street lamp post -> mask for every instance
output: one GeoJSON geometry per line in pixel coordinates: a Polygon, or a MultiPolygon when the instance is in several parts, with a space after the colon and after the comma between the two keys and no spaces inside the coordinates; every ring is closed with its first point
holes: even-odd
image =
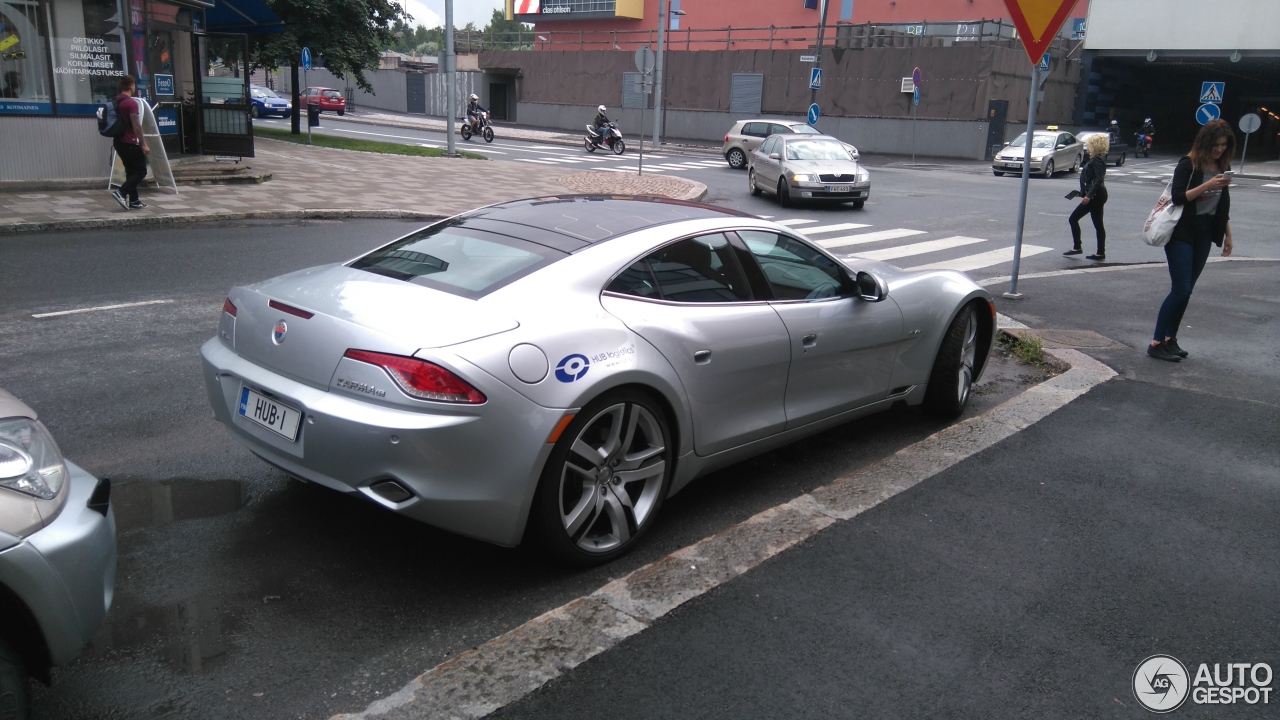
{"type": "Polygon", "coordinates": [[[446,75],[446,155],[450,157],[456,156],[456,143],[454,135],[454,122],[456,83],[453,23],[453,0],[445,0],[445,40],[444,67],[446,75]]]}
{"type": "Polygon", "coordinates": [[[660,0],[659,5],[658,49],[655,70],[654,107],[654,127],[653,144],[655,149],[659,148],[660,139],[663,128],[663,89],[665,45],[665,34],[670,15],[680,16],[687,14],[683,11],[674,9],[667,10],[667,0],[660,0]]]}

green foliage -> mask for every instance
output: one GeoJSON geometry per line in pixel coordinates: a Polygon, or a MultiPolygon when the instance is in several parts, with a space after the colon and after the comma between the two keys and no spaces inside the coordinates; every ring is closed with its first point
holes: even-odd
{"type": "MultiPolygon", "coordinates": [[[[378,153],[424,157],[442,157],[445,153],[444,149],[356,139],[344,137],[313,133],[310,144],[323,147],[378,153]]],[[[254,127],[254,135],[261,138],[304,144],[309,144],[305,134],[295,135],[288,131],[262,127],[254,127]]],[[[470,159],[485,160],[484,156],[460,151],[459,156],[470,159]]]]}
{"type": "Polygon", "coordinates": [[[378,67],[379,52],[393,41],[395,29],[407,15],[404,8],[393,0],[266,0],[267,5],[284,21],[284,33],[251,36],[251,54],[254,64],[261,67],[285,67],[298,60],[302,47],[310,47],[315,64],[323,66],[341,78],[352,77],[360,88],[370,92],[374,91],[364,76],[364,70],[378,67]]]}
{"type": "Polygon", "coordinates": [[[1043,344],[1040,338],[1032,335],[1016,336],[1007,333],[1001,335],[999,343],[1006,351],[1012,354],[1021,362],[1039,367],[1044,365],[1046,361],[1043,350],[1043,344]]]}

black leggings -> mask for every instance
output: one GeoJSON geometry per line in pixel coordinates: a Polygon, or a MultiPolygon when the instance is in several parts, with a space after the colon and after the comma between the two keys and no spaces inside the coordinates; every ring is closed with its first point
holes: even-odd
{"type": "Polygon", "coordinates": [[[1097,255],[1105,255],[1105,247],[1106,233],[1104,225],[1104,207],[1107,200],[1106,190],[1102,188],[1088,204],[1080,203],[1070,216],[1069,221],[1073,239],[1073,248],[1077,250],[1081,249],[1081,230],[1079,222],[1086,214],[1090,215],[1097,235],[1097,255]]]}

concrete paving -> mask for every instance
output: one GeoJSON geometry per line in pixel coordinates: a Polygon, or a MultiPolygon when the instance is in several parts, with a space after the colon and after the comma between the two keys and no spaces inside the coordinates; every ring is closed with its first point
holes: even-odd
{"type": "Polygon", "coordinates": [[[211,184],[179,187],[177,193],[167,188],[142,189],[139,197],[149,207],[135,211],[124,211],[105,188],[94,190],[79,189],[0,192],[0,233],[63,230],[165,223],[264,218],[399,217],[421,219],[445,217],[480,206],[519,198],[586,191],[614,194],[660,195],[685,200],[700,200],[706,194],[706,185],[670,175],[635,176],[624,173],[599,174],[588,182],[574,179],[578,172],[551,167],[531,172],[528,165],[509,161],[414,157],[323,148],[258,138],[255,158],[249,160],[257,174],[271,175],[272,180],[259,184],[211,184]]]}

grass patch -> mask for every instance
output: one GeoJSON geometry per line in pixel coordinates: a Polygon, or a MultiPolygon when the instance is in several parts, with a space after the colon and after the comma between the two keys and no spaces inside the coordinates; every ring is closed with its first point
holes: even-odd
{"type": "MultiPolygon", "coordinates": [[[[313,146],[378,153],[422,157],[442,157],[446,154],[444,149],[349,138],[324,134],[313,133],[311,137],[313,146]]],[[[254,127],[254,135],[258,137],[307,145],[308,140],[305,132],[295,135],[286,130],[270,128],[254,127]]],[[[484,160],[488,158],[472,153],[458,152],[459,156],[470,159],[484,160]]]]}
{"type": "Polygon", "coordinates": [[[1000,346],[1007,352],[1011,354],[1021,362],[1038,367],[1046,366],[1043,344],[1040,338],[1029,335],[1020,338],[1009,334],[1002,334],[1000,340],[1000,346]]]}

